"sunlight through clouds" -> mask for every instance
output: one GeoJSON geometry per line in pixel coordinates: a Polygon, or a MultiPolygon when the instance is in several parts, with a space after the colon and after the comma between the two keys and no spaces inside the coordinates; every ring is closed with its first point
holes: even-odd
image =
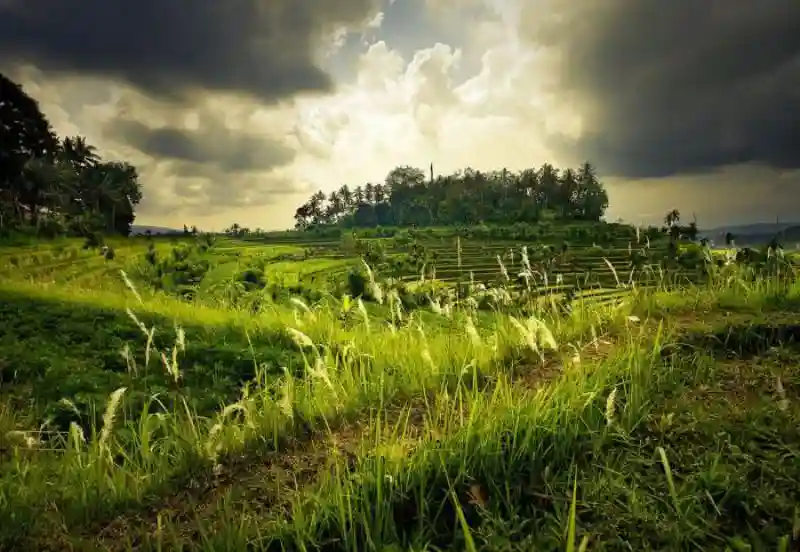
{"type": "MultiPolygon", "coordinates": [[[[693,210],[708,224],[800,210],[800,179],[785,144],[797,132],[789,109],[781,119],[752,107],[738,119],[728,112],[737,104],[741,113],[748,91],[760,100],[790,101],[800,81],[790,70],[800,57],[790,58],[789,31],[775,1],[758,14],[759,25],[776,27],[773,49],[785,48],[783,66],[759,76],[758,85],[744,83],[745,71],[732,66],[718,78],[740,84],[724,87],[728,95],[718,95],[709,70],[697,79],[682,73],[713,58],[714,50],[701,40],[710,32],[708,10],[642,0],[629,9],[627,0],[592,5],[561,0],[348,0],[345,15],[313,0],[303,0],[306,9],[319,9],[320,19],[303,20],[303,37],[281,32],[277,40],[306,49],[295,60],[305,64],[297,75],[273,59],[274,69],[286,83],[251,76],[236,84],[234,72],[219,78],[197,66],[179,76],[186,81],[189,101],[165,98],[134,80],[117,78],[121,72],[70,74],[31,68],[34,62],[13,67],[61,135],[81,133],[104,155],[128,159],[139,166],[145,193],[139,214],[143,223],[162,224],[171,216],[201,217],[209,227],[222,228],[235,219],[251,227],[278,228],[292,225],[292,213],[310,191],[380,182],[393,167],[407,164],[444,173],[470,166],[480,170],[535,168],[546,162],[565,167],[591,160],[609,189],[609,217],[654,223],[671,206],[693,210]],[[656,15],[667,25],[679,25],[681,13],[700,21],[687,26],[687,40],[700,40],[694,59],[682,64],[669,32],[643,29],[641,20],[656,15]],[[702,102],[679,82],[695,82],[705,90],[702,102]],[[786,194],[782,199],[755,191],[759,186],[786,194]],[[211,90],[204,83],[229,87],[211,90]]],[[[748,39],[737,17],[755,8],[746,3],[713,30],[748,39]]],[[[722,50],[734,41],[723,37],[712,43],[722,50]]],[[[178,62],[170,56],[153,74],[178,62]]],[[[241,64],[257,63],[254,53],[241,64]]]]}

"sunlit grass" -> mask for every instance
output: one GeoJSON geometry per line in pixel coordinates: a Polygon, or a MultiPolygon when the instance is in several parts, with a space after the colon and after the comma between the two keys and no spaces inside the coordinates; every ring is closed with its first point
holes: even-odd
{"type": "Polygon", "coordinates": [[[781,453],[741,450],[769,427],[798,428],[800,379],[796,358],[762,390],[733,370],[701,351],[689,358],[669,353],[680,339],[682,318],[725,317],[728,311],[767,313],[800,306],[800,287],[791,274],[765,278],[731,266],[701,286],[667,281],[646,289],[616,273],[623,300],[600,304],[579,299],[568,313],[557,308],[555,292],[525,303],[482,312],[444,297],[432,298],[428,309],[409,310],[367,269],[374,306],[345,296],[310,305],[302,300],[266,304],[260,312],[182,300],[138,285],[128,277],[125,253],[113,261],[87,259],[87,265],[107,267],[93,276],[64,281],[17,277],[0,282],[0,291],[25,297],[111,311],[129,317],[147,338],[148,366],[128,366],[133,374],[161,370],[180,397],[185,373],[200,368],[182,363],[185,325],[231,327],[244,335],[243,354],[254,351],[252,343],[266,338],[296,353],[301,368],[270,375],[253,353],[254,375],[237,399],[210,415],[195,412],[186,399],[167,406],[157,392],[135,412],[126,407],[127,388],[110,389],[95,426],[53,432],[9,406],[0,408],[0,537],[0,545],[20,549],[94,542],[121,549],[136,542],[162,549],[193,547],[207,550],[281,547],[292,550],[435,550],[553,550],[681,548],[753,545],[753,533],[732,525],[738,508],[752,508],[751,519],[771,549],[799,542],[791,521],[794,492],[778,499],[781,488],[756,492],[739,479],[749,474],[747,463],[758,457],[773,469],[772,485],[799,474],[800,438],[794,428],[765,436],[781,453]],[[727,402],[703,416],[696,413],[709,405],[689,391],[711,387],[722,381],[760,398],[748,414],[727,402]],[[145,322],[150,314],[172,322],[176,340],[150,352],[152,334],[168,330],[145,322]],[[281,483],[265,474],[254,484],[250,473],[266,461],[279,464],[289,479],[281,483]],[[131,519],[119,535],[95,536],[117,516],[131,519]],[[264,505],[246,493],[248,484],[273,497],[264,505]],[[709,447],[706,441],[715,430],[722,448],[709,447]],[[192,485],[208,486],[219,493],[194,491],[192,485]],[[195,511],[190,499],[209,507],[195,511]]]}

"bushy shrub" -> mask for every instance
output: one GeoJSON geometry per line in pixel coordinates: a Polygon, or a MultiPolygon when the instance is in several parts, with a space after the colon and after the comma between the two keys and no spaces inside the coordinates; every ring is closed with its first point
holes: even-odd
{"type": "Polygon", "coordinates": [[[258,289],[264,289],[267,284],[264,272],[259,268],[255,267],[251,267],[241,272],[236,279],[244,284],[246,291],[250,291],[258,289]]]}
{"type": "Polygon", "coordinates": [[[360,297],[363,299],[367,299],[368,282],[368,278],[363,272],[354,269],[349,272],[347,276],[347,288],[348,294],[355,298],[360,297]]]}
{"type": "Polygon", "coordinates": [[[697,244],[688,244],[680,253],[677,259],[679,265],[688,269],[693,269],[704,265],[706,255],[703,247],[697,244]]]}
{"type": "Polygon", "coordinates": [[[44,238],[51,239],[65,235],[67,230],[63,224],[58,220],[52,217],[45,217],[40,222],[37,230],[40,237],[44,238]]]}
{"type": "Polygon", "coordinates": [[[102,247],[105,243],[105,240],[103,234],[99,232],[92,232],[86,236],[83,247],[85,250],[102,247]]]}

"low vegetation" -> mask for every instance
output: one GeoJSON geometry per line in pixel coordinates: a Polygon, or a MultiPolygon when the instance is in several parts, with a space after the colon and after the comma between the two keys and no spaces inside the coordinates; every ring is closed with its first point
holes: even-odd
{"type": "MultiPolygon", "coordinates": [[[[102,224],[62,231],[42,240],[40,216],[53,219],[59,208],[24,210],[25,173],[3,188],[15,225],[0,250],[0,550],[265,550],[308,551],[493,550],[797,550],[800,545],[800,295],[797,260],[775,242],[762,249],[716,250],[696,241],[696,224],[681,226],[678,211],[669,212],[662,229],[609,224],[572,207],[577,196],[553,184],[565,202],[555,204],[546,193],[515,215],[495,201],[513,188],[499,186],[474,208],[496,221],[446,218],[473,199],[474,181],[449,179],[449,200],[430,206],[443,187],[390,185],[388,200],[363,199],[375,214],[386,205],[388,219],[357,225],[361,203],[301,214],[299,230],[268,234],[233,226],[222,236],[186,228],[183,236],[121,237],[114,208],[102,224]]],[[[91,202],[82,199],[74,204],[91,213],[91,202]]]]}
{"type": "MultiPolygon", "coordinates": [[[[747,548],[790,549],[798,543],[800,380],[796,342],[800,292],[791,260],[778,249],[763,255],[715,257],[706,247],[682,245],[678,257],[699,248],[699,264],[684,270],[662,244],[630,278],[624,249],[607,245],[569,250],[585,272],[594,265],[598,284],[570,292],[565,266],[522,245],[494,244],[452,236],[454,269],[435,281],[427,268],[408,282],[389,261],[402,246],[383,238],[383,274],[354,253],[345,253],[353,243],[276,245],[225,238],[129,239],[116,245],[114,259],[86,252],[77,241],[4,250],[2,376],[0,511],[5,549],[259,549],[312,550],[463,549],[467,550],[747,548]],[[281,272],[306,281],[297,294],[285,290],[281,272]],[[64,260],[80,265],[73,271],[54,271],[64,260]]],[[[452,262],[440,247],[439,268],[452,262]]]]}

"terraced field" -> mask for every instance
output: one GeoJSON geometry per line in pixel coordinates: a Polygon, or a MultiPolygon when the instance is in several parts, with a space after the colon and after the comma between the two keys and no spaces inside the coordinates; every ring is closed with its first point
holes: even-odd
{"type": "MultiPolygon", "coordinates": [[[[361,245],[379,244],[381,260],[372,269],[378,276],[412,284],[425,279],[452,286],[465,283],[514,289],[528,288],[530,293],[561,297],[568,295],[571,300],[583,302],[618,301],[634,289],[675,289],[700,282],[707,276],[701,262],[678,263],[670,269],[660,268],[667,249],[663,243],[652,246],[620,238],[603,246],[573,245],[566,248],[521,241],[464,239],[441,235],[433,238],[424,236],[409,243],[389,238],[360,239],[361,245]],[[424,258],[408,262],[417,247],[423,252],[424,258]],[[632,259],[637,253],[647,257],[638,265],[632,259]]],[[[348,293],[347,279],[350,272],[362,270],[361,252],[347,239],[289,238],[264,240],[223,238],[206,251],[192,253],[188,261],[202,263],[188,284],[206,300],[240,280],[245,272],[256,270],[263,285],[296,290],[307,289],[337,294],[348,293]]],[[[170,259],[175,249],[192,248],[196,240],[188,238],[155,239],[138,238],[110,244],[114,250],[113,259],[105,259],[95,250],[83,250],[80,240],[68,240],[31,247],[0,249],[0,276],[9,282],[21,279],[45,285],[68,286],[77,290],[105,288],[121,289],[124,284],[118,276],[122,269],[137,282],[136,276],[146,272],[145,256],[151,247],[159,259],[170,259]]],[[[725,252],[713,252],[716,257],[725,252]]]]}
{"type": "MultiPolygon", "coordinates": [[[[408,283],[422,279],[432,279],[451,285],[460,282],[481,283],[487,285],[497,283],[512,287],[525,285],[518,275],[524,270],[522,247],[527,249],[533,274],[528,284],[547,294],[573,292],[576,300],[612,300],[623,296],[634,286],[641,288],[679,287],[700,281],[705,276],[699,265],[693,268],[675,268],[666,273],[655,266],[666,251],[663,243],[648,250],[653,267],[633,269],[631,261],[632,252],[645,247],[644,243],[621,239],[614,240],[606,246],[574,245],[563,251],[558,246],[552,246],[553,252],[542,252],[543,246],[525,241],[456,239],[451,236],[415,239],[413,244],[398,244],[392,239],[367,239],[363,242],[381,243],[386,256],[391,259],[401,259],[408,256],[415,244],[423,248],[429,259],[415,270],[405,267],[398,269],[391,266],[379,271],[382,276],[397,278],[408,283]]],[[[340,240],[319,240],[293,241],[293,245],[313,250],[315,258],[342,259],[337,267],[314,273],[316,279],[332,278],[341,280],[357,263],[349,262],[355,253],[344,249],[340,240]]],[[[310,281],[300,273],[299,282],[310,281]]],[[[283,242],[270,239],[270,244],[283,242]]]]}
{"type": "MultiPolygon", "coordinates": [[[[19,279],[41,283],[69,284],[77,288],[112,280],[117,281],[120,269],[135,273],[135,267],[141,264],[151,242],[160,257],[169,258],[172,249],[194,244],[194,240],[177,238],[168,240],[158,239],[151,241],[141,238],[108,243],[114,250],[114,259],[105,259],[96,249],[84,250],[80,240],[65,240],[56,244],[49,243],[34,247],[6,249],[0,249],[0,275],[8,281],[19,279]]],[[[334,253],[312,259],[304,259],[305,249],[302,245],[264,245],[233,240],[222,241],[201,257],[208,262],[210,269],[204,276],[202,283],[204,288],[213,286],[258,263],[268,264],[270,277],[277,281],[294,280],[328,269],[334,269],[344,264],[342,256],[334,253]]],[[[348,264],[355,264],[357,259],[350,259],[348,264]]]]}
{"type": "Polygon", "coordinates": [[[521,242],[434,238],[420,241],[445,292],[469,283],[471,294],[462,298],[443,292],[428,303],[410,303],[402,293],[423,272],[427,286],[434,270],[412,270],[410,245],[382,238],[379,277],[365,280],[372,301],[346,295],[350,271],[364,270],[351,240],[250,241],[219,238],[209,247],[197,239],[111,241],[113,259],[71,241],[0,250],[0,550],[268,550],[304,551],[573,550],[795,550],[800,546],[800,287],[794,267],[783,258],[755,264],[725,264],[699,278],[699,270],[639,271],[628,286],[628,241],[597,248],[573,246],[555,256],[527,243],[535,275],[531,290],[515,276],[526,269],[521,242]],[[478,309],[481,282],[507,298],[478,309]],[[317,302],[293,291],[288,297],[264,297],[284,287],[319,290],[317,302]],[[554,300],[579,283],[580,290],[568,311],[554,300]],[[229,300],[233,288],[254,301],[229,300]]]}

